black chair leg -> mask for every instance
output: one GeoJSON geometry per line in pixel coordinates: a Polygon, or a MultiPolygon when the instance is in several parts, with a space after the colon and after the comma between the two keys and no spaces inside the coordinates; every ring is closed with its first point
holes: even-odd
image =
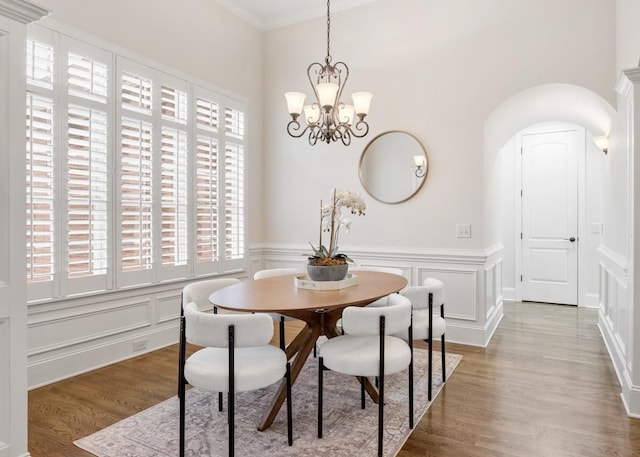
{"type": "Polygon", "coordinates": [[[179,399],[179,410],[180,408],[179,417],[179,435],[180,457],[184,457],[185,451],[185,404],[184,385],[185,384],[181,383],[179,399]]]}
{"type": "Polygon", "coordinates": [[[229,457],[234,457],[234,440],[235,424],[234,420],[235,408],[235,393],[230,391],[228,394],[228,413],[229,435],[228,445],[229,447],[229,457]]]}
{"type": "Polygon", "coordinates": [[[412,430],[414,426],[414,371],[413,358],[414,354],[413,349],[413,329],[412,322],[408,330],[409,336],[408,342],[410,350],[411,356],[410,363],[408,369],[408,380],[409,384],[408,388],[409,394],[409,426],[412,430]]]}
{"type": "Polygon", "coordinates": [[[379,398],[378,411],[378,457],[382,457],[383,453],[384,410],[384,385],[385,363],[385,316],[380,316],[380,332],[379,355],[379,359],[378,394],[379,398]]]}
{"type": "Polygon", "coordinates": [[[442,379],[443,383],[446,382],[446,365],[445,344],[445,337],[444,333],[441,337],[441,344],[442,364],[442,379]]]}
{"type": "Polygon", "coordinates": [[[284,316],[280,316],[279,327],[279,339],[280,349],[285,350],[285,320],[284,316]]]}
{"type": "Polygon", "coordinates": [[[384,421],[384,377],[382,376],[379,382],[379,390],[378,419],[378,457],[382,457],[383,453],[383,443],[384,421]]]}
{"type": "Polygon", "coordinates": [[[184,317],[181,313],[180,322],[180,336],[179,359],[178,387],[179,407],[179,448],[180,446],[179,456],[184,457],[185,449],[185,398],[186,394],[185,390],[186,384],[186,380],[184,375],[184,371],[186,355],[186,337],[185,328],[186,322],[184,317]]]}
{"type": "Polygon", "coordinates": [[[323,431],[322,428],[323,412],[322,414],[323,404],[323,358],[319,356],[318,373],[318,417],[317,434],[318,438],[322,438],[323,431]]]}
{"type": "Polygon", "coordinates": [[[290,363],[287,363],[286,368],[286,379],[287,401],[287,423],[288,445],[292,446],[293,441],[292,424],[292,413],[291,376],[291,370],[290,363]]]}
{"type": "Polygon", "coordinates": [[[364,377],[360,377],[359,379],[360,383],[361,409],[365,409],[365,382],[366,378],[364,377]]]}
{"type": "Polygon", "coordinates": [[[230,325],[228,329],[228,341],[229,345],[228,360],[228,412],[229,434],[229,457],[234,457],[234,439],[235,425],[234,421],[235,409],[235,354],[234,350],[235,344],[234,326],[230,325]]]}
{"type": "Polygon", "coordinates": [[[429,339],[428,342],[428,401],[432,401],[432,360],[433,356],[432,339],[429,339]]]}

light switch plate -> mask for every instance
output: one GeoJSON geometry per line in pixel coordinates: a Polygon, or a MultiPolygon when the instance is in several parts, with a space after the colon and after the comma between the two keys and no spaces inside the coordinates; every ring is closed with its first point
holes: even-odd
{"type": "Polygon", "coordinates": [[[471,225],[469,224],[457,224],[456,227],[456,237],[459,238],[471,238],[471,225]]]}

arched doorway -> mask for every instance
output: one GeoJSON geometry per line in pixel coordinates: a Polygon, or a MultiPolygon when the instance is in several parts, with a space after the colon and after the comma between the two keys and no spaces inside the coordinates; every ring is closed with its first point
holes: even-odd
{"type": "MultiPolygon", "coordinates": [[[[607,160],[591,140],[591,136],[609,133],[614,110],[602,97],[582,87],[564,84],[551,84],[534,87],[521,92],[504,101],[489,117],[485,123],[485,180],[487,235],[487,245],[501,244],[503,248],[503,300],[520,300],[521,289],[516,281],[520,279],[521,259],[517,257],[516,249],[521,230],[518,220],[520,213],[516,214],[520,184],[517,180],[520,172],[518,137],[531,126],[549,126],[550,121],[576,126],[584,132],[584,156],[579,166],[582,191],[579,195],[579,214],[586,215],[586,198],[593,199],[597,189],[588,189],[587,176],[594,180],[598,175],[599,160],[607,160]],[[594,159],[587,162],[586,158],[594,159]]],[[[597,269],[595,250],[598,244],[597,219],[583,217],[580,225],[582,245],[578,265],[578,305],[583,306],[597,306],[597,292],[585,287],[585,279],[597,269]]]]}

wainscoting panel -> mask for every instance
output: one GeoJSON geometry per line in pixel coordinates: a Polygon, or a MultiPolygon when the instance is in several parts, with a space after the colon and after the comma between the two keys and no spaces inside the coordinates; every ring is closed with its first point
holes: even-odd
{"type": "Polygon", "coordinates": [[[477,303],[476,293],[478,272],[474,269],[466,269],[462,268],[450,269],[438,269],[417,267],[418,273],[418,285],[422,284],[425,278],[431,277],[442,281],[445,285],[445,317],[459,320],[476,321],[477,303]]]}
{"type": "Polygon", "coordinates": [[[181,302],[181,293],[177,294],[173,291],[165,294],[158,294],[157,299],[157,304],[155,308],[156,314],[156,318],[155,322],[158,324],[166,323],[178,320],[180,316],[181,302]]]}
{"type": "Polygon", "coordinates": [[[633,323],[631,305],[629,297],[629,280],[626,261],[618,255],[602,247],[598,250],[600,255],[599,270],[600,293],[599,302],[599,316],[598,325],[622,388],[622,399],[629,414],[637,417],[640,410],[640,386],[634,386],[632,379],[633,368],[632,363],[633,351],[630,350],[632,342],[633,323]]]}
{"type": "Polygon", "coordinates": [[[44,385],[178,342],[178,319],[180,311],[181,293],[186,281],[169,284],[47,303],[31,304],[29,308],[28,325],[28,386],[33,388],[44,385]]]}
{"type": "MultiPolygon", "coordinates": [[[[180,308],[181,293],[186,281],[136,289],[115,291],[110,293],[52,302],[30,304],[28,310],[28,382],[30,389],[40,386],[172,344],[178,341],[177,320],[180,308]]],[[[419,285],[426,277],[434,277],[445,282],[447,341],[486,347],[502,317],[501,274],[501,246],[488,251],[441,251],[349,249],[349,253],[360,266],[382,266],[400,268],[411,285],[419,285]]],[[[298,268],[304,271],[307,258],[300,254],[309,251],[306,246],[269,246],[251,247],[248,263],[252,271],[241,271],[227,277],[251,278],[255,271],[266,268],[298,268]]]]}
{"type": "Polygon", "coordinates": [[[144,300],[124,303],[116,307],[109,306],[102,310],[86,312],[82,311],[74,315],[62,314],[58,316],[50,316],[45,320],[30,323],[28,331],[29,351],[30,356],[39,356],[47,353],[56,352],[72,346],[76,346],[140,329],[150,326],[150,300],[144,300]]]}

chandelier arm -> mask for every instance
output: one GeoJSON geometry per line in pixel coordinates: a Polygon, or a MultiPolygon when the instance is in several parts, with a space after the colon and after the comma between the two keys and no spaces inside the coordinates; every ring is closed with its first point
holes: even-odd
{"type": "Polygon", "coordinates": [[[315,133],[313,129],[312,128],[309,132],[308,140],[310,145],[313,146],[317,143],[318,139],[318,137],[316,133],[315,133]]]}
{"type": "Polygon", "coordinates": [[[354,125],[350,129],[350,131],[355,137],[360,138],[366,136],[369,131],[369,126],[367,122],[361,119],[354,125]]]}
{"type": "Polygon", "coordinates": [[[296,120],[291,120],[287,125],[287,133],[291,136],[295,138],[299,138],[303,135],[304,135],[307,130],[309,130],[309,125],[305,126],[305,128],[301,130],[301,126],[299,122],[296,120]],[[299,131],[301,133],[296,133],[299,131]]]}
{"type": "Polygon", "coordinates": [[[338,86],[339,86],[334,105],[336,108],[341,102],[340,102],[344,88],[348,79],[349,75],[349,70],[347,65],[343,62],[337,62],[333,67],[334,73],[337,80],[338,86]]]}
{"type": "Polygon", "coordinates": [[[352,136],[351,137],[351,132],[350,130],[346,130],[341,136],[341,138],[340,138],[343,144],[346,146],[350,145],[352,136]]]}
{"type": "Polygon", "coordinates": [[[315,96],[318,101],[319,97],[316,87],[317,83],[318,84],[325,73],[327,67],[317,62],[313,62],[308,66],[307,71],[307,76],[310,84],[313,90],[315,96]],[[312,76],[313,71],[314,67],[319,67],[315,70],[316,82],[314,83],[312,76]]]}

